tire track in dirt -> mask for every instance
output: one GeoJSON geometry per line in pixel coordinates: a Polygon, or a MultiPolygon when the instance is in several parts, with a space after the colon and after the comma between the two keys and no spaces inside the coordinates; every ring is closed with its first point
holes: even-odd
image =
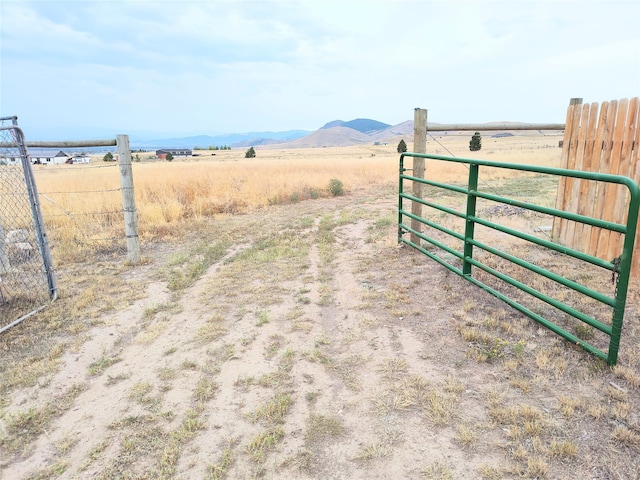
{"type": "Polygon", "coordinates": [[[119,455],[118,436],[110,427],[116,419],[150,413],[139,405],[132,404],[128,397],[136,384],[149,383],[178,420],[190,404],[189,398],[199,376],[195,371],[184,371],[168,393],[160,392],[157,386],[159,368],[179,370],[184,362],[200,355],[197,348],[191,348],[194,333],[206,320],[207,311],[199,301],[208,278],[217,274],[222,264],[246,246],[238,246],[210,268],[179,301],[183,310],[171,319],[151,342],[144,340],[145,331],[155,322],[143,326],[145,310],[171,301],[171,293],[163,282],[149,283],[146,297],[105,320],[107,326],[93,329],[88,340],[83,344],[78,353],[67,353],[64,358],[64,365],[52,381],[50,390],[62,392],[79,381],[86,385],[85,390],[76,397],[72,407],[55,421],[47,434],[39,437],[32,448],[33,454],[10,466],[12,478],[26,478],[29,473],[49,465],[56,452],[56,444],[73,435],[75,445],[67,459],[69,465],[61,478],[96,478],[104,467],[119,455]],[[99,376],[92,377],[87,374],[91,365],[105,356],[119,360],[104,369],[99,376]],[[87,468],[84,464],[90,452],[104,442],[109,445],[97,461],[87,468]],[[177,353],[170,355],[165,353],[174,346],[177,353]]]}
{"type": "MultiPolygon", "coordinates": [[[[207,404],[206,409],[209,413],[209,431],[195,439],[190,446],[189,453],[181,458],[178,472],[198,478],[204,477],[207,465],[214,464],[220,458],[220,452],[230,445],[235,445],[235,461],[228,471],[229,478],[247,478],[266,472],[280,472],[277,477],[286,478],[287,464],[293,465],[290,478],[306,478],[296,466],[299,453],[305,449],[304,429],[310,412],[323,407],[311,404],[305,400],[331,388],[334,381],[322,365],[307,360],[324,331],[318,320],[320,313],[321,262],[317,244],[311,240],[308,257],[308,267],[300,279],[280,284],[289,294],[269,309],[270,320],[259,327],[251,323],[251,315],[244,315],[234,323],[229,335],[219,341],[234,345],[239,354],[223,364],[217,377],[219,388],[216,398],[207,404]],[[284,437],[277,450],[273,452],[260,464],[251,461],[244,451],[250,440],[264,430],[264,426],[249,419],[258,407],[273,396],[275,392],[283,392],[291,396],[292,401],[282,425],[284,437]],[[294,357],[289,371],[283,371],[282,359],[288,353],[294,357]],[[269,376],[277,377],[282,376],[281,384],[272,385],[268,380],[269,376]]],[[[319,217],[312,228],[300,234],[314,237],[318,229],[319,217]]],[[[249,296],[235,300],[242,305],[252,305],[257,301],[249,296]]],[[[277,277],[270,280],[277,282],[277,277]]]]}
{"type": "Polygon", "coordinates": [[[401,339],[382,311],[370,312],[364,304],[369,290],[374,288],[369,281],[367,271],[360,266],[361,260],[374,254],[372,245],[365,243],[366,232],[371,226],[370,222],[362,220],[341,228],[337,232],[337,252],[333,285],[336,301],[322,310],[322,321],[324,330],[329,339],[329,351],[335,362],[339,388],[334,389],[328,403],[341,405],[340,413],[345,420],[345,435],[332,444],[327,444],[319,452],[321,467],[314,473],[322,478],[379,478],[388,478],[394,469],[399,478],[417,474],[415,468],[407,470],[406,466],[418,464],[414,462],[392,462],[384,467],[384,473],[378,472],[375,463],[378,457],[388,456],[394,442],[403,432],[395,413],[379,417],[374,414],[374,398],[379,391],[381,383],[380,372],[386,360],[403,358],[406,354],[404,346],[413,340],[409,333],[404,333],[401,339]],[[396,465],[390,472],[390,465],[396,465]]]}
{"type": "MultiPolygon", "coordinates": [[[[375,278],[380,266],[375,263],[375,256],[390,251],[365,242],[367,231],[373,224],[362,220],[337,229],[337,251],[332,282],[335,301],[321,309],[322,326],[328,339],[327,353],[333,360],[332,370],[334,381],[330,396],[325,396],[325,408],[339,406],[339,413],[345,421],[345,435],[326,443],[316,450],[317,460],[313,478],[337,479],[342,478],[420,478],[422,469],[427,463],[437,461],[457,466],[471,477],[476,474],[468,455],[455,443],[452,428],[436,426],[427,419],[424,405],[402,404],[401,384],[422,381],[427,389],[439,392],[446,383],[460,380],[447,365],[439,367],[425,350],[430,341],[404,321],[404,315],[411,314],[411,300],[398,282],[408,283],[408,278],[397,272],[383,271],[384,279],[375,278]],[[395,308],[386,308],[371,302],[371,297],[383,298],[385,302],[393,304],[395,308]],[[395,301],[396,287],[404,294],[399,307],[395,301]]],[[[446,312],[440,312],[437,321],[448,323],[446,312]]],[[[421,395],[429,396],[430,392],[425,390],[421,395]]]]}

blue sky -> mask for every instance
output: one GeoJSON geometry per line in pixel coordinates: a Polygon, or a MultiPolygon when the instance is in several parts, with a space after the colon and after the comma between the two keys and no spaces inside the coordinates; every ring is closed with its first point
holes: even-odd
{"type": "Polygon", "coordinates": [[[372,118],[393,125],[413,118],[414,107],[428,108],[430,121],[442,123],[504,121],[563,122],[570,97],[582,97],[588,103],[640,95],[640,0],[396,1],[388,0],[210,1],[0,1],[0,115],[17,115],[28,139],[76,139],[125,133],[146,137],[315,129],[334,119],[372,118]]]}

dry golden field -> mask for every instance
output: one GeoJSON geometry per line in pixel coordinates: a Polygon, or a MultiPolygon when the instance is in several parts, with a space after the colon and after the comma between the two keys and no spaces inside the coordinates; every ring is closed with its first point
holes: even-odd
{"type": "MultiPolygon", "coordinates": [[[[160,163],[145,159],[133,165],[144,260],[136,266],[124,262],[118,170],[99,161],[85,168],[39,168],[36,173],[50,236],[61,298],[0,337],[0,475],[2,479],[414,479],[418,480],[579,479],[640,479],[640,294],[631,290],[618,365],[613,369],[420,254],[397,243],[397,140],[393,145],[294,150],[257,148],[257,159],[247,160],[241,150],[160,163]],[[343,193],[334,196],[328,187],[332,179],[342,181],[343,193]]],[[[559,137],[484,138],[478,158],[557,166],[560,158],[559,137]]],[[[482,180],[499,189],[553,205],[553,183],[493,171],[482,180]]],[[[468,135],[428,141],[429,152],[468,157],[468,135]]],[[[554,254],[515,245],[537,263],[565,267],[568,278],[588,279],[554,254]]],[[[467,172],[437,163],[427,165],[427,176],[463,183],[467,172]]],[[[532,229],[540,219],[506,211],[502,218],[515,228],[532,229]]],[[[610,273],[596,280],[610,289],[610,273]]],[[[455,207],[455,197],[441,198],[455,207]]]]}
{"type": "MultiPolygon", "coordinates": [[[[332,179],[338,179],[347,191],[386,185],[395,185],[398,171],[397,141],[385,145],[321,148],[285,149],[274,147],[257,149],[257,158],[244,159],[244,149],[225,151],[195,151],[201,156],[176,159],[172,162],[152,160],[150,154],[136,154],[141,161],[132,163],[141,241],[179,234],[183,221],[191,222],[220,215],[245,213],[270,205],[294,204],[300,201],[330,196],[329,185],[332,179]]],[[[97,156],[91,165],[83,166],[60,165],[35,167],[44,216],[58,261],[81,260],[88,254],[122,248],[124,232],[118,170],[116,164],[106,164],[97,156]]],[[[428,140],[428,152],[470,158],[480,158],[517,163],[558,166],[560,157],[559,136],[520,136],[496,139],[484,138],[484,148],[479,152],[468,152],[468,135],[432,136],[428,140]]],[[[464,166],[436,163],[427,174],[444,181],[464,179],[466,175],[464,166]]],[[[490,177],[503,177],[505,172],[496,170],[490,177]]]]}

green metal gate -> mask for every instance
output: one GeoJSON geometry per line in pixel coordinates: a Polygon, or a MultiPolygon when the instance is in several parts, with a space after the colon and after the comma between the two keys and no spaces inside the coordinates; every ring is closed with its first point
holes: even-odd
{"type": "Polygon", "coordinates": [[[562,337],[613,365],[617,362],[631,268],[640,201],[640,188],[628,177],[555,168],[448,157],[428,154],[405,153],[400,156],[399,177],[398,241],[417,249],[428,257],[500,299],[562,337]],[[494,191],[479,188],[480,167],[512,170],[559,177],[563,176],[621,185],[627,188],[629,193],[627,220],[624,225],[498,195],[494,191]],[[561,218],[615,232],[624,236],[623,247],[619,257],[609,261],[560,245],[553,241],[499,224],[482,217],[477,208],[478,199],[521,209],[528,212],[561,218]],[[615,280],[614,295],[608,295],[493,246],[475,238],[476,226],[481,226],[532,246],[544,247],[550,253],[557,252],[574,261],[604,269],[607,276],[615,280]],[[539,277],[594,300],[612,311],[612,321],[595,318],[565,301],[560,300],[483,262],[480,253],[505,261],[539,277]],[[608,348],[604,349],[590,343],[560,326],[553,316],[547,318],[504,293],[480,278],[480,271],[483,278],[498,279],[489,283],[512,286],[536,299],[608,336],[608,348]],[[406,157],[465,164],[469,168],[467,186],[449,184],[407,175],[404,163],[406,157]],[[466,211],[461,212],[435,201],[417,197],[405,192],[405,181],[431,186],[442,192],[451,192],[465,197],[466,211]],[[405,200],[418,203],[437,213],[436,219],[427,219],[424,214],[416,215],[404,209],[405,200]],[[464,232],[456,231],[436,221],[447,216],[464,222],[464,232]],[[434,237],[438,234],[458,242],[460,248],[455,248],[434,237]],[[413,228],[405,223],[406,218],[413,220],[413,228]],[[452,258],[460,263],[448,261],[446,257],[452,258]],[[412,238],[404,238],[408,232],[412,238]],[[423,233],[424,226],[429,234],[423,233]]]}

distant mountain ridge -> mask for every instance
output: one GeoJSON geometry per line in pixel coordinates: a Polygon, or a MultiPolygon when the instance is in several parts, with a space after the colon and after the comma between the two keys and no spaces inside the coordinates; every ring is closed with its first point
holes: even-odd
{"type": "Polygon", "coordinates": [[[336,120],[329,122],[319,129],[327,129],[337,127],[343,127],[350,128],[365,134],[369,134],[380,131],[390,127],[391,125],[371,119],[359,118],[347,122],[340,120],[336,120]]]}
{"type": "Polygon", "coordinates": [[[304,130],[286,130],[288,131],[274,132],[269,131],[263,132],[258,132],[238,133],[212,136],[206,135],[190,136],[186,137],[151,140],[139,140],[132,138],[131,142],[132,148],[150,148],[154,149],[165,148],[187,148],[192,149],[197,146],[206,150],[209,146],[223,146],[258,145],[266,143],[284,143],[308,135],[312,131],[304,130]]]}
{"type": "MultiPolygon", "coordinates": [[[[403,138],[411,140],[414,131],[414,122],[409,120],[393,126],[376,120],[361,118],[349,121],[335,120],[327,123],[317,130],[313,131],[301,130],[291,130],[280,132],[254,132],[213,136],[205,135],[144,141],[136,141],[134,136],[131,143],[133,149],[190,148],[198,147],[202,149],[207,149],[211,146],[229,146],[233,148],[243,148],[251,146],[266,148],[294,148],[337,147],[371,143],[377,143],[396,142],[403,138]]],[[[498,132],[504,129],[517,128],[520,122],[491,122],[483,124],[487,127],[483,131],[487,133],[494,130],[498,132]]],[[[430,123],[431,126],[441,125],[437,123],[430,123]]],[[[441,135],[448,132],[438,131],[441,135]]],[[[454,128],[450,133],[457,132],[454,128]]]]}
{"type": "Polygon", "coordinates": [[[285,144],[290,147],[296,147],[296,141],[303,138],[308,138],[299,145],[324,146],[330,145],[337,146],[365,143],[370,140],[370,135],[385,136],[384,132],[393,126],[376,120],[363,118],[359,118],[349,121],[336,120],[329,122],[316,131],[300,130],[291,130],[279,132],[274,131],[238,133],[212,136],[203,135],[152,140],[143,140],[132,137],[131,146],[135,149],[186,148],[194,149],[195,146],[206,150],[209,146],[229,146],[233,147],[264,146],[285,144]],[[322,130],[335,132],[333,137],[322,130]]]}

